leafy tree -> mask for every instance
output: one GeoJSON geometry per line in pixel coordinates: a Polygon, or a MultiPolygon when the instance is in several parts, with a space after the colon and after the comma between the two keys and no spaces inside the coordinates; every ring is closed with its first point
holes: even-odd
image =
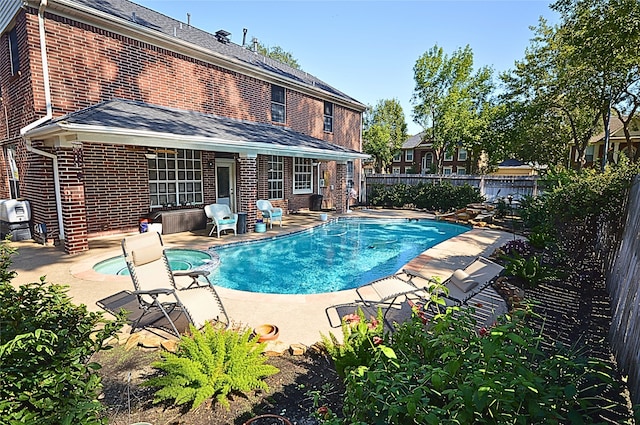
{"type": "Polygon", "coordinates": [[[379,100],[375,107],[369,107],[364,115],[363,146],[364,152],[370,155],[374,158],[374,166],[377,173],[380,173],[387,168],[391,162],[393,157],[401,151],[401,147],[407,138],[407,127],[401,105],[397,99],[391,99],[389,100],[379,100]]]}
{"type": "MultiPolygon", "coordinates": [[[[548,130],[564,131],[552,141],[554,145],[571,144],[576,149],[579,168],[585,164],[585,150],[591,138],[603,129],[610,114],[611,106],[617,105],[621,106],[634,98],[628,93],[637,93],[640,76],[640,56],[636,47],[640,41],[640,4],[635,0],[559,0],[550,7],[561,14],[561,23],[552,27],[542,18],[535,30],[535,35],[522,61],[516,62],[514,70],[502,76],[507,90],[505,100],[514,104],[522,104],[516,111],[526,108],[528,120],[519,121],[516,127],[520,143],[532,144],[539,155],[549,147],[544,142],[548,137],[538,130],[540,122],[555,124],[548,130]]],[[[514,113],[511,118],[515,120],[519,117],[514,113]]],[[[562,148],[558,147],[554,151],[560,152],[562,148]]]]}
{"type": "MultiPolygon", "coordinates": [[[[291,52],[286,51],[281,47],[277,45],[275,46],[271,46],[260,43],[257,39],[254,39],[256,48],[258,53],[269,58],[283,63],[295,69],[301,70],[301,68],[297,60],[291,52]]],[[[249,47],[252,49],[254,47],[249,47]]]]}
{"type": "Polygon", "coordinates": [[[483,149],[482,143],[483,135],[487,134],[488,125],[494,112],[490,96],[493,89],[491,68],[485,67],[473,72],[473,53],[468,45],[463,49],[459,49],[450,56],[444,53],[442,48],[436,45],[418,59],[414,67],[415,91],[412,99],[414,103],[413,114],[414,121],[424,128],[426,140],[431,142],[434,150],[438,174],[442,172],[442,162],[446,153],[452,154],[457,147],[462,147],[472,152],[471,164],[475,163],[483,149]]]}

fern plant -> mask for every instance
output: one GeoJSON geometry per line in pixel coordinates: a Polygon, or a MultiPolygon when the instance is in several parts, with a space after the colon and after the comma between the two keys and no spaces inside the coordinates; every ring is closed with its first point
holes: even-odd
{"type": "Polygon", "coordinates": [[[257,343],[257,337],[252,337],[252,332],[248,329],[242,332],[224,329],[217,329],[208,322],[201,331],[191,326],[191,335],[186,335],[181,338],[177,353],[163,353],[163,360],[152,363],[153,367],[163,372],[160,376],[154,377],[146,381],[144,385],[158,388],[153,399],[155,403],[170,400],[176,405],[191,403],[192,410],[199,406],[206,400],[215,396],[218,402],[229,408],[228,394],[233,391],[244,393],[259,389],[268,391],[268,386],[263,378],[280,372],[275,366],[266,364],[266,358],[263,354],[266,343],[257,343]]]}

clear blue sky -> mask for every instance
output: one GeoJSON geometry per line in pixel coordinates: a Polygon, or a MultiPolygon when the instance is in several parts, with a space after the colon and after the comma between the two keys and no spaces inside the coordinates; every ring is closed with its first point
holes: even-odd
{"type": "Polygon", "coordinates": [[[405,113],[410,135],[420,132],[421,128],[413,122],[411,98],[414,90],[413,67],[417,59],[437,43],[448,54],[469,44],[474,54],[474,67],[491,66],[498,73],[513,68],[514,61],[522,59],[533,33],[529,27],[537,25],[540,15],[553,23],[557,22],[557,14],[549,9],[550,2],[545,0],[459,1],[367,1],[360,0],[292,1],[222,1],[132,0],[144,6],[185,22],[189,12],[192,25],[212,33],[220,29],[230,31],[233,43],[242,44],[243,28],[248,30],[247,42],[254,36],[266,46],[279,46],[293,55],[304,70],[367,105],[375,105],[379,99],[398,99],[405,113]]]}

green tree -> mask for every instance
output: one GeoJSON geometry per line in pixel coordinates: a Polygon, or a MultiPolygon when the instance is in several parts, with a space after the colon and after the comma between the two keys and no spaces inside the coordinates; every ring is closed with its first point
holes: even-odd
{"type": "Polygon", "coordinates": [[[438,173],[442,173],[442,161],[446,153],[453,153],[457,147],[463,147],[472,153],[471,163],[475,165],[482,149],[483,135],[488,134],[488,126],[494,113],[491,95],[493,88],[491,68],[483,67],[474,72],[472,50],[468,45],[463,49],[458,49],[450,56],[444,53],[442,48],[436,45],[418,59],[414,67],[415,90],[412,99],[414,104],[413,113],[414,121],[425,129],[425,140],[431,142],[434,150],[438,173]]]}
{"type": "MultiPolygon", "coordinates": [[[[261,43],[254,38],[255,45],[255,49],[257,49],[257,53],[269,58],[283,63],[295,69],[302,70],[297,60],[292,53],[285,50],[281,47],[277,45],[273,46],[266,45],[261,43]]],[[[252,46],[249,48],[253,49],[254,47],[252,46]]]]}
{"type": "Polygon", "coordinates": [[[397,99],[391,99],[389,100],[379,100],[375,107],[368,107],[364,114],[363,135],[363,151],[373,157],[375,170],[378,174],[384,171],[391,162],[393,157],[401,151],[401,147],[407,138],[407,127],[402,107],[397,99]]]}
{"type": "MultiPolygon", "coordinates": [[[[516,62],[515,69],[502,76],[506,86],[507,100],[529,109],[526,115],[530,120],[518,122],[517,128],[520,136],[525,135],[534,138],[519,141],[538,146],[538,154],[546,149],[544,132],[538,131],[539,123],[556,123],[549,131],[565,130],[564,134],[557,136],[554,143],[572,144],[576,151],[579,169],[585,164],[585,150],[591,138],[605,127],[612,106],[624,106],[630,99],[629,93],[637,93],[640,77],[639,54],[636,47],[640,41],[640,4],[635,0],[559,0],[550,7],[560,13],[562,19],[558,25],[551,26],[542,18],[535,30],[535,35],[522,61],[516,62]]],[[[636,113],[632,107],[626,110],[636,113]]]]}

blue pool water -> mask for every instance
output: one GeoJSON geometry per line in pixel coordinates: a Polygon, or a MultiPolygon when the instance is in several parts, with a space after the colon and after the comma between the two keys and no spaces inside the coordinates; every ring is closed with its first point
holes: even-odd
{"type": "Polygon", "coordinates": [[[443,241],[467,231],[468,227],[450,223],[427,220],[414,221],[393,220],[349,219],[334,222],[292,235],[261,241],[214,248],[220,259],[220,266],[209,275],[212,283],[228,288],[261,293],[296,294],[313,294],[351,289],[396,272],[411,260],[427,249],[443,241]]]}
{"type": "MultiPolygon", "coordinates": [[[[206,252],[196,250],[182,249],[167,249],[166,253],[170,264],[170,268],[175,271],[188,270],[208,264],[215,260],[206,252]]],[[[99,273],[115,275],[130,275],[123,257],[122,255],[99,262],[92,268],[99,273]]]]}

